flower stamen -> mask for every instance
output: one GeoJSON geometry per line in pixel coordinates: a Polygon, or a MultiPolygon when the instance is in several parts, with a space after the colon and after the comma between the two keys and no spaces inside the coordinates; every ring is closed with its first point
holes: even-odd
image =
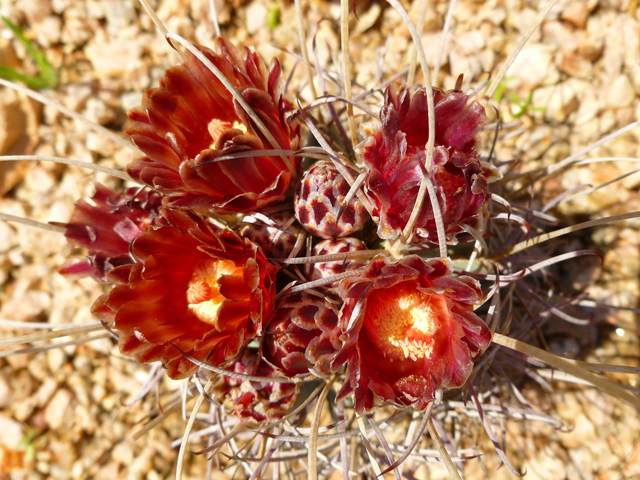
{"type": "Polygon", "coordinates": [[[405,287],[401,286],[401,292],[391,292],[384,290],[370,300],[372,304],[368,306],[368,310],[371,314],[367,320],[367,330],[370,339],[390,361],[410,358],[415,361],[419,359],[430,358],[433,350],[433,338],[440,326],[432,301],[438,301],[432,296],[416,291],[410,291],[405,287]]]}

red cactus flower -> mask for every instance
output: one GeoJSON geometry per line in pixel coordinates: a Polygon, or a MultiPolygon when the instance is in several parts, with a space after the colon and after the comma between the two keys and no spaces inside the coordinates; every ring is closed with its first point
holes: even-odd
{"type": "Polygon", "coordinates": [[[138,263],[118,267],[111,271],[110,278],[120,284],[97,299],[92,308],[93,313],[119,334],[119,345],[121,353],[134,357],[141,363],[160,361],[165,365],[171,378],[186,378],[198,368],[177,351],[172,344],[196,359],[219,365],[233,358],[253,337],[262,332],[264,319],[268,318],[271,310],[270,302],[275,292],[275,267],[269,264],[261,250],[256,245],[232,231],[219,229],[203,218],[186,211],[166,209],[162,211],[165,225],[152,228],[134,240],[131,251],[138,263]]]}
{"type": "MultiPolygon", "coordinates": [[[[216,373],[216,382],[212,391],[213,398],[223,403],[229,412],[242,419],[253,421],[260,423],[278,420],[291,411],[297,400],[299,392],[299,388],[297,384],[262,381],[248,381],[234,377],[218,375],[216,373]]],[[[226,368],[236,373],[264,377],[282,377],[282,372],[270,365],[262,359],[257,349],[247,348],[226,368]]]]}
{"type": "MultiPolygon", "coordinates": [[[[365,185],[365,192],[373,204],[373,217],[378,226],[378,234],[382,239],[399,236],[408,223],[424,173],[426,157],[426,145],[429,133],[426,91],[422,88],[412,95],[409,89],[390,85],[385,94],[385,104],[380,113],[382,126],[378,128],[367,128],[368,137],[359,147],[365,167],[370,173],[365,185]]],[[[487,184],[476,148],[476,135],[488,122],[484,109],[478,102],[468,103],[468,95],[456,90],[448,91],[434,89],[435,119],[435,148],[430,171],[430,178],[437,193],[448,240],[454,243],[455,235],[463,230],[453,222],[463,223],[477,229],[481,227],[489,195],[487,184]]],[[[438,241],[433,211],[427,198],[416,222],[414,243],[433,242],[438,241]]]]}
{"type": "Polygon", "coordinates": [[[82,199],[77,202],[70,222],[65,225],[65,235],[69,244],[78,247],[90,250],[86,258],[69,262],[60,268],[59,272],[64,275],[85,276],[92,276],[98,281],[107,282],[108,273],[116,266],[133,263],[129,250],[130,243],[147,229],[157,216],[161,203],[161,195],[150,191],[140,191],[137,187],[120,192],[115,191],[95,182],[96,193],[91,198],[93,205],[82,199]]]}
{"type": "Polygon", "coordinates": [[[410,406],[422,411],[433,400],[437,387],[456,388],[463,386],[472,371],[474,359],[491,344],[491,332],[482,320],[472,312],[473,306],[480,303],[482,296],[478,283],[469,277],[451,277],[451,260],[439,259],[424,260],[412,254],[395,263],[383,256],[374,257],[360,277],[343,281],[340,285],[340,293],[344,300],[340,321],[343,332],[344,348],[333,364],[334,371],[348,359],[347,379],[339,395],[340,399],[353,392],[356,411],[360,412],[373,407],[382,400],[399,408],[410,406]]]}
{"type": "MultiPolygon", "coordinates": [[[[133,109],[129,115],[132,122],[124,132],[147,156],[130,163],[126,170],[132,177],[162,192],[173,196],[172,203],[176,206],[220,213],[250,212],[283,200],[299,164],[299,158],[260,155],[213,162],[220,156],[232,153],[273,148],[228,91],[209,69],[190,53],[186,53],[187,59],[184,64],[169,69],[160,82],[160,87],[145,91],[141,108],[133,109]]],[[[216,42],[218,54],[204,47],[197,47],[229,80],[253,109],[282,149],[297,149],[299,142],[299,123],[290,121],[284,116],[291,106],[282,96],[280,63],[274,59],[268,72],[260,57],[246,48],[241,52],[228,41],[218,38],[216,42]]]]}
{"type": "Polygon", "coordinates": [[[267,332],[264,337],[264,351],[265,359],[280,369],[288,376],[302,375],[311,372],[317,375],[326,375],[331,373],[331,364],[342,344],[339,338],[340,334],[338,327],[338,314],[332,305],[318,297],[304,292],[300,292],[284,296],[279,299],[267,332]]]}

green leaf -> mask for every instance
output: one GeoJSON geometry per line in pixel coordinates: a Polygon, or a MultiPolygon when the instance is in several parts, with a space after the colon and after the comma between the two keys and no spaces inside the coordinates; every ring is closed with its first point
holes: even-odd
{"type": "Polygon", "coordinates": [[[268,27],[272,32],[280,23],[280,15],[281,13],[280,6],[277,2],[268,10],[267,14],[266,21],[268,27]]]}
{"type": "Polygon", "coordinates": [[[35,90],[46,88],[50,86],[48,82],[44,78],[23,74],[20,73],[11,68],[6,66],[0,65],[0,78],[12,81],[18,81],[24,83],[28,87],[35,90]]]}
{"type": "MultiPolygon", "coordinates": [[[[40,74],[38,78],[42,79],[44,84],[40,86],[34,86],[28,85],[32,88],[38,88],[55,87],[58,83],[58,78],[56,72],[48,61],[45,54],[34,47],[32,42],[25,37],[21,29],[14,24],[7,18],[3,16],[1,18],[4,23],[13,33],[19,41],[25,45],[28,53],[34,60],[39,70],[40,74]]],[[[35,78],[37,77],[25,76],[26,78],[30,78],[32,83],[35,78]]],[[[24,82],[24,79],[19,80],[24,82]]]]}

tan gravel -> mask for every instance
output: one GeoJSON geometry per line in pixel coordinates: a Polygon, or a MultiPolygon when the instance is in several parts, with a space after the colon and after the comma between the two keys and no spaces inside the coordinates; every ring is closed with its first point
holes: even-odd
{"type": "MultiPolygon", "coordinates": [[[[131,407],[121,405],[134,399],[149,372],[120,355],[108,339],[0,359],[0,480],[35,479],[172,479],[177,452],[169,444],[181,435],[184,423],[177,413],[139,440],[131,438],[137,424],[157,406],[154,392],[131,407]]],[[[640,11],[635,0],[560,1],[505,76],[505,97],[497,104],[505,124],[520,122],[521,134],[499,141],[498,160],[517,159],[531,167],[551,164],[579,151],[640,117],[640,11]]],[[[60,88],[43,93],[100,125],[121,130],[128,109],[139,104],[143,90],[156,85],[164,70],[179,60],[134,0],[1,0],[0,10],[43,48],[60,77],[60,88]]],[[[523,392],[531,404],[562,419],[569,431],[558,431],[534,422],[507,422],[508,455],[516,467],[526,467],[529,479],[640,479],[640,422],[635,411],[595,390],[554,381],[555,394],[544,393],[529,385],[523,392]]],[[[57,268],[78,252],[68,247],[61,234],[0,222],[0,319],[29,322],[80,323],[93,322],[88,308],[103,289],[90,280],[70,280],[57,274],[57,268]]],[[[498,69],[545,2],[510,0],[460,0],[455,8],[451,32],[447,38],[438,84],[452,89],[459,73],[465,73],[465,87],[475,87],[498,69]]],[[[135,155],[49,107],[42,108],[3,88],[0,92],[0,154],[27,153],[61,156],[121,168],[135,155]]],[[[91,195],[93,180],[114,187],[118,182],[107,176],[45,162],[37,164],[0,164],[0,211],[44,222],[69,220],[76,199],[91,195]]],[[[410,38],[396,13],[382,3],[358,0],[359,20],[352,18],[353,79],[371,88],[378,80],[378,57],[385,78],[408,65],[410,38]]],[[[288,73],[296,61],[281,49],[298,52],[293,2],[264,0],[227,2],[215,0],[224,36],[256,48],[265,59],[277,54],[288,73]],[[280,24],[270,31],[265,18],[280,4],[280,24]]],[[[640,223],[634,220],[589,232],[590,239],[604,254],[604,264],[584,272],[597,282],[590,294],[606,303],[624,307],[640,308],[640,223]]],[[[560,206],[559,214],[577,221],[640,209],[640,175],[635,175],[560,206]]],[[[151,3],[170,30],[206,45],[214,35],[206,0],[160,0],[151,3]]],[[[587,357],[591,360],[639,366],[638,315],[621,311],[611,316],[612,333],[587,357]]],[[[599,186],[639,167],[636,163],[616,162],[576,167],[549,181],[537,204],[578,185],[599,186]]],[[[324,17],[318,29],[318,57],[325,66],[339,50],[339,3],[317,0],[304,3],[308,32],[324,17]]],[[[431,66],[437,59],[448,2],[430,2],[422,41],[431,66]]],[[[3,27],[0,42],[0,62],[32,74],[37,73],[23,46],[3,27]]],[[[590,156],[640,157],[640,127],[593,152],[590,156]]],[[[489,478],[510,478],[485,439],[481,439],[489,478]]],[[[184,479],[205,479],[205,459],[190,455],[184,479]]],[[[470,461],[465,478],[481,478],[481,461],[470,461]]],[[[447,478],[443,467],[434,466],[424,478],[447,478]]],[[[620,375],[614,378],[638,388],[638,376],[620,375]]],[[[32,332],[2,328],[0,339],[32,332]]],[[[294,85],[305,81],[300,67],[294,85]]],[[[180,385],[166,380],[162,386],[174,389],[180,385]]],[[[410,10],[413,19],[418,17],[416,1],[410,10]]]]}

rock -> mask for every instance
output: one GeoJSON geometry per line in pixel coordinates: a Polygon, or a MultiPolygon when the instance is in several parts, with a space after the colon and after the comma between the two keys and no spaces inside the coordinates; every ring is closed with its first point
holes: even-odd
{"type": "Polygon", "coordinates": [[[531,90],[544,85],[554,85],[559,79],[559,73],[553,62],[555,48],[547,45],[537,44],[532,44],[524,47],[508,71],[506,77],[514,76],[518,79],[522,88],[527,90],[531,90]]]}
{"type": "Polygon", "coordinates": [[[95,477],[96,480],[112,480],[118,478],[119,472],[119,467],[117,463],[111,462],[106,465],[101,467],[98,471],[95,477]]]}
{"type": "Polygon", "coordinates": [[[560,18],[570,23],[575,27],[581,29],[585,27],[590,11],[589,6],[583,1],[576,1],[571,3],[564,9],[560,15],[560,18]]]}
{"type": "Polygon", "coordinates": [[[573,77],[586,78],[590,77],[593,73],[593,64],[589,61],[579,55],[574,51],[570,52],[562,52],[560,55],[559,67],[561,71],[573,77]]]}
{"type": "Polygon", "coordinates": [[[625,39],[621,21],[617,20],[611,24],[607,31],[604,44],[603,59],[603,64],[605,73],[611,76],[616,76],[620,74],[624,60],[625,48],[625,39]]]}
{"type": "Polygon", "coordinates": [[[23,13],[26,17],[29,24],[33,25],[51,14],[52,10],[51,0],[20,0],[15,4],[15,8],[23,13]]]}
{"type": "Polygon", "coordinates": [[[379,18],[382,10],[378,3],[373,3],[366,11],[359,15],[359,20],[356,25],[353,31],[353,35],[365,32],[375,25],[379,18]]]}
{"type": "Polygon", "coordinates": [[[35,290],[27,290],[26,292],[16,295],[4,304],[0,309],[0,315],[4,318],[11,318],[17,320],[22,320],[35,317],[50,307],[51,301],[50,295],[43,291],[35,290]]]}
{"type": "Polygon", "coordinates": [[[631,82],[634,87],[636,94],[636,95],[640,96],[640,66],[639,64],[638,68],[632,69],[628,72],[629,78],[631,82]]]}
{"type": "Polygon", "coordinates": [[[114,461],[123,465],[130,465],[134,458],[134,453],[130,444],[127,440],[123,440],[115,446],[112,452],[111,457],[114,461]]]}
{"type": "Polygon", "coordinates": [[[135,4],[131,2],[104,2],[104,14],[107,21],[108,31],[115,36],[124,28],[131,24],[136,15],[135,4]]]}
{"type": "Polygon", "coordinates": [[[636,113],[633,107],[631,106],[617,109],[616,114],[617,124],[620,128],[628,125],[633,122],[637,119],[636,113]]]}
{"type": "Polygon", "coordinates": [[[529,134],[526,134],[519,137],[516,142],[516,148],[524,153],[530,159],[539,159],[551,145],[552,129],[549,125],[543,125],[538,127],[529,134]]]}
{"type": "Polygon", "coordinates": [[[95,97],[90,97],[86,103],[86,110],[84,113],[86,118],[100,125],[105,125],[116,119],[116,112],[106,104],[102,99],[95,97]]]}
{"type": "MultiPolygon", "coordinates": [[[[441,30],[443,23],[443,18],[436,10],[433,3],[429,1],[424,21],[423,33],[426,32],[432,32],[441,30]]],[[[420,9],[420,2],[411,2],[411,8],[409,12],[410,17],[415,26],[416,24],[417,26],[420,9]]],[[[394,9],[386,9],[390,11],[394,9]]]]}
{"type": "Polygon", "coordinates": [[[24,478],[24,451],[18,451],[2,447],[0,447],[0,478],[5,479],[24,478]]]}
{"type": "Polygon", "coordinates": [[[73,397],[69,391],[64,389],[59,389],[45,408],[44,419],[51,429],[57,429],[61,427],[64,421],[66,411],[73,397]]]}
{"type": "Polygon", "coordinates": [[[23,426],[14,420],[0,413],[0,432],[3,432],[0,436],[0,445],[11,449],[16,448],[24,436],[23,426]]]}
{"type": "Polygon", "coordinates": [[[60,42],[62,27],[62,22],[59,16],[49,16],[40,21],[36,29],[37,35],[37,42],[45,48],[48,48],[60,42]]]}
{"type": "MultiPolygon", "coordinates": [[[[39,142],[38,127],[40,120],[41,105],[25,96],[7,88],[1,88],[0,93],[0,155],[22,155],[31,154],[35,145],[39,142]]],[[[0,162],[0,195],[4,194],[10,190],[22,180],[28,168],[28,162],[0,162]]],[[[5,65],[11,65],[11,60],[7,64],[3,63],[8,57],[3,54],[0,46],[0,64],[5,65]]]]}
{"type": "Polygon", "coordinates": [[[477,30],[473,30],[465,33],[460,36],[456,39],[456,44],[461,48],[463,52],[469,55],[478,55],[486,46],[486,40],[484,36],[481,32],[477,30]]]}
{"type": "Polygon", "coordinates": [[[134,459],[128,466],[128,479],[133,480],[142,480],[146,475],[152,468],[152,458],[154,454],[153,449],[146,448],[143,452],[134,459]]]}
{"type": "Polygon", "coordinates": [[[451,49],[449,57],[450,71],[460,74],[464,74],[465,80],[470,80],[477,77],[483,70],[479,55],[477,54],[471,55],[464,53],[458,45],[454,45],[451,49]]]}
{"type": "Polygon", "coordinates": [[[621,15],[622,25],[622,29],[624,36],[624,52],[623,56],[625,68],[629,70],[636,70],[640,69],[639,53],[640,51],[640,23],[637,19],[627,15],[621,15]]]}
{"type": "Polygon", "coordinates": [[[136,41],[122,41],[110,43],[103,40],[92,41],[85,51],[96,72],[96,75],[100,77],[114,77],[125,76],[142,68],[142,63],[141,58],[142,52],[142,48],[140,43],[136,41]]]}
{"type": "MultiPolygon", "coordinates": [[[[438,58],[442,36],[442,32],[435,32],[433,33],[428,33],[422,36],[421,42],[424,50],[428,65],[432,66],[436,64],[438,58]]],[[[442,67],[446,64],[449,56],[450,46],[450,42],[445,42],[445,46],[442,55],[442,67]]]]}
{"type": "Polygon", "coordinates": [[[584,58],[589,61],[594,62],[599,59],[602,55],[604,48],[603,39],[586,38],[584,42],[581,42],[578,48],[578,54],[584,58]]]}
{"type": "Polygon", "coordinates": [[[543,40],[544,44],[549,45],[554,45],[563,51],[568,51],[575,50],[579,44],[578,40],[579,36],[575,31],[564,22],[556,21],[547,21],[542,24],[543,40]]]}
{"type": "Polygon", "coordinates": [[[27,421],[37,407],[44,407],[49,401],[51,397],[57,388],[57,382],[50,378],[47,378],[41,385],[36,392],[23,401],[15,404],[14,411],[15,418],[21,421],[27,421]]]}
{"type": "Polygon", "coordinates": [[[586,92],[585,97],[581,100],[580,105],[576,113],[574,120],[574,125],[578,126],[583,125],[595,118],[600,111],[600,103],[593,92],[586,92]]]}
{"type": "Polygon", "coordinates": [[[635,91],[628,76],[624,74],[620,74],[613,82],[608,90],[607,101],[610,108],[622,108],[631,106],[635,97],[635,91]]]}
{"type": "Polygon", "coordinates": [[[558,122],[564,122],[567,118],[569,114],[576,110],[579,106],[579,102],[576,92],[568,82],[564,82],[556,85],[538,88],[533,93],[531,105],[535,109],[545,109],[539,112],[548,120],[558,122]]]}
{"type": "Polygon", "coordinates": [[[0,408],[4,408],[11,404],[12,400],[12,397],[9,383],[6,380],[4,376],[0,376],[0,408]]]}
{"type": "Polygon", "coordinates": [[[604,110],[598,119],[599,125],[599,131],[601,135],[603,135],[611,131],[617,124],[617,120],[614,112],[610,110],[604,110]]]}
{"type": "MultiPolygon", "coordinates": [[[[508,27],[514,27],[523,36],[534,22],[539,12],[534,8],[526,8],[512,9],[514,10],[509,9],[507,18],[505,24],[508,27]]],[[[536,28],[533,32],[529,40],[533,43],[540,43],[542,36],[541,28],[536,28]]]]}
{"type": "Polygon", "coordinates": [[[267,15],[267,11],[266,7],[262,4],[257,2],[253,2],[246,10],[246,24],[247,32],[251,35],[256,34],[265,24],[266,19],[267,15]]]}
{"type": "Polygon", "coordinates": [[[622,472],[625,478],[636,478],[640,477],[640,443],[636,442],[631,454],[627,458],[629,459],[626,466],[622,472]]]}

